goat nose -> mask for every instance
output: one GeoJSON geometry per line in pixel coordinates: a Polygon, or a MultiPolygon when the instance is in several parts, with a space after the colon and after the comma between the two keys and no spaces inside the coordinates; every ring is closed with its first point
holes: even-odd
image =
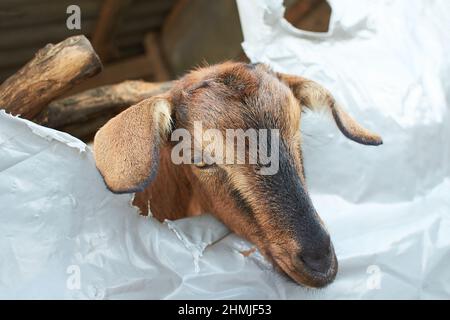
{"type": "Polygon", "coordinates": [[[314,250],[306,250],[300,253],[299,256],[300,259],[305,266],[313,271],[323,273],[327,273],[331,266],[333,258],[332,260],[333,251],[330,243],[327,247],[317,248],[314,250]]]}
{"type": "Polygon", "coordinates": [[[323,273],[327,273],[331,266],[331,258],[330,254],[323,255],[311,254],[303,254],[299,257],[305,265],[310,269],[317,272],[323,273]]]}

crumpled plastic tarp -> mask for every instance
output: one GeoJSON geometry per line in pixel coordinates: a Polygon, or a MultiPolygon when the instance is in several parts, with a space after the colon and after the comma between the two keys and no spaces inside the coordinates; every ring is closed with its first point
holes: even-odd
{"type": "Polygon", "coordinates": [[[330,231],[339,262],[339,270],[335,282],[320,291],[303,288],[279,273],[257,252],[251,252],[252,245],[235,235],[210,215],[161,223],[150,217],[139,216],[136,208],[131,205],[132,195],[114,195],[108,191],[96,169],[90,148],[73,137],[0,112],[0,298],[76,298],[99,299],[136,298],[230,299],[235,298],[311,299],[358,298],[450,298],[450,32],[450,2],[443,0],[369,1],[330,1],[333,11],[328,34],[318,34],[297,30],[284,20],[281,0],[239,0],[238,4],[245,41],[242,46],[252,61],[269,63],[275,70],[301,75],[315,80],[326,86],[358,121],[383,136],[384,144],[379,147],[361,146],[343,137],[327,114],[305,113],[302,120],[303,144],[307,179],[313,203],[330,231]]]}

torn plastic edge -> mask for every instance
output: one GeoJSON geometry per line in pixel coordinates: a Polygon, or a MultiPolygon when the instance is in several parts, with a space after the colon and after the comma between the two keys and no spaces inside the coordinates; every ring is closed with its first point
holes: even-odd
{"type": "Polygon", "coordinates": [[[23,123],[30,129],[32,133],[48,141],[52,141],[54,140],[64,144],[72,148],[78,149],[80,153],[86,152],[86,144],[80,140],[74,137],[69,134],[50,128],[44,127],[26,119],[21,118],[8,113],[4,109],[0,109],[0,118],[13,119],[23,123]]]}
{"type": "Polygon", "coordinates": [[[150,205],[150,201],[147,202],[148,208],[147,215],[143,215],[140,209],[140,208],[133,204],[134,201],[136,196],[136,193],[132,193],[132,195],[129,201],[129,205],[132,209],[136,210],[136,213],[144,218],[154,218],[152,211],[151,213],[150,205]]]}
{"type": "Polygon", "coordinates": [[[193,257],[194,263],[195,272],[198,273],[200,272],[199,261],[200,257],[202,257],[205,249],[209,244],[204,242],[200,242],[202,243],[196,245],[191,242],[183,236],[183,235],[177,228],[174,222],[170,220],[166,219],[165,218],[164,222],[170,230],[174,232],[177,237],[190,252],[193,257]]]}
{"type": "MultiPolygon", "coordinates": [[[[195,244],[190,241],[186,238],[183,235],[178,229],[174,221],[169,220],[165,219],[162,225],[166,225],[168,229],[175,233],[176,236],[189,251],[193,257],[194,267],[195,272],[200,273],[199,260],[203,255],[203,252],[210,243],[201,242],[200,244],[195,244]]],[[[147,216],[143,216],[139,208],[133,204],[136,194],[137,193],[133,193],[129,201],[129,206],[134,209],[135,209],[137,214],[142,217],[148,219],[154,218],[154,217],[150,209],[150,201],[148,204],[148,208],[147,216]]]]}
{"type": "MultiPolygon", "coordinates": [[[[209,243],[202,242],[201,244],[196,245],[191,242],[183,236],[183,235],[177,228],[174,222],[165,218],[163,225],[166,225],[168,229],[175,233],[176,236],[190,252],[193,257],[195,273],[200,273],[199,260],[203,255],[203,252],[209,243]]],[[[133,204],[136,194],[137,193],[133,193],[129,201],[129,206],[136,210],[136,213],[146,219],[150,219],[154,218],[153,214],[150,208],[150,201],[148,201],[148,209],[147,216],[143,216],[139,208],[133,204]]]]}
{"type": "MultiPolygon", "coordinates": [[[[2,109],[0,111],[0,121],[3,117],[8,120],[18,121],[23,123],[30,129],[32,133],[48,141],[56,141],[64,144],[72,148],[78,149],[82,153],[91,151],[91,148],[86,144],[80,140],[66,133],[39,125],[33,122],[8,113],[2,109]]],[[[196,244],[193,243],[183,236],[182,232],[180,232],[174,222],[166,219],[164,222],[168,229],[174,232],[177,237],[190,252],[194,260],[194,267],[196,273],[200,272],[199,259],[203,256],[203,252],[210,243],[203,242],[196,244]]],[[[133,204],[136,195],[134,192],[128,201],[129,207],[135,210],[136,214],[145,218],[152,218],[153,216],[152,211],[148,210],[147,216],[142,216],[139,208],[133,204]]],[[[250,248],[250,253],[247,257],[254,254],[255,252],[254,248],[250,248]]],[[[243,256],[247,256],[241,252],[240,252],[243,256]]]]}

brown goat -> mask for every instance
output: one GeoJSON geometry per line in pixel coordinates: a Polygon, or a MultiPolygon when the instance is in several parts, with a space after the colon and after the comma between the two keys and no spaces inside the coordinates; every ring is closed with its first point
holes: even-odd
{"type": "MultiPolygon", "coordinates": [[[[379,136],[363,128],[341,109],[329,92],[315,82],[300,77],[273,72],[265,64],[250,64],[227,62],[218,65],[202,68],[191,72],[176,82],[173,88],[165,94],[147,99],[129,108],[108,122],[95,136],[94,147],[96,164],[108,188],[115,193],[136,193],[135,202],[144,213],[150,211],[159,220],[174,219],[206,213],[212,213],[233,231],[252,242],[267,258],[299,284],[311,287],[324,287],[335,278],[338,264],[328,232],[312,204],[306,188],[302,158],[300,128],[301,107],[313,109],[326,108],[330,110],[337,125],[344,135],[357,142],[369,145],[378,145],[383,142],[379,136]],[[193,160],[193,164],[174,164],[171,157],[175,143],[169,138],[174,131],[181,128],[193,135],[195,121],[201,122],[204,130],[214,128],[223,132],[228,129],[279,129],[279,170],[273,175],[258,175],[259,164],[227,164],[209,163],[193,160]]],[[[201,144],[199,149],[205,149],[205,145],[201,144]]]]}

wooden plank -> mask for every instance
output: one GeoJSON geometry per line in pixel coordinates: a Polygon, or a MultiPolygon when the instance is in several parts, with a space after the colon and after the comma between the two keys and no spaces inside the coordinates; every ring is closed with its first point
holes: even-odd
{"type": "Polygon", "coordinates": [[[81,26],[81,30],[71,30],[67,29],[66,24],[54,24],[42,25],[37,28],[32,26],[14,29],[13,32],[0,32],[0,51],[9,52],[11,48],[21,48],[37,46],[41,47],[50,42],[59,42],[69,37],[84,34],[89,34],[92,32],[95,22],[94,20],[82,19],[81,26]]]}
{"type": "Polygon", "coordinates": [[[28,61],[32,59],[35,54],[41,47],[37,47],[33,46],[34,47],[20,48],[14,48],[8,51],[3,51],[5,50],[0,51],[0,70],[4,69],[15,68],[15,72],[28,61]]]}
{"type": "MultiPolygon", "coordinates": [[[[100,6],[100,1],[84,0],[72,1],[74,0],[57,0],[59,1],[45,2],[43,1],[27,2],[22,5],[14,4],[6,8],[0,8],[0,28],[3,32],[8,29],[18,29],[31,26],[34,28],[44,25],[52,24],[57,25],[65,25],[69,15],[66,12],[68,6],[75,4],[79,6],[81,10],[81,17],[82,21],[95,19],[98,14],[100,6]]],[[[5,0],[1,0],[0,3],[1,6],[5,0]]]]}
{"type": "Polygon", "coordinates": [[[13,67],[9,67],[0,69],[0,84],[15,73],[21,66],[15,66],[13,67]]]}
{"type": "Polygon", "coordinates": [[[64,96],[72,95],[92,88],[124,81],[125,80],[140,80],[138,79],[150,80],[152,77],[151,62],[146,55],[142,55],[134,57],[119,62],[107,65],[100,74],[82,83],[75,87],[64,96]]]}

